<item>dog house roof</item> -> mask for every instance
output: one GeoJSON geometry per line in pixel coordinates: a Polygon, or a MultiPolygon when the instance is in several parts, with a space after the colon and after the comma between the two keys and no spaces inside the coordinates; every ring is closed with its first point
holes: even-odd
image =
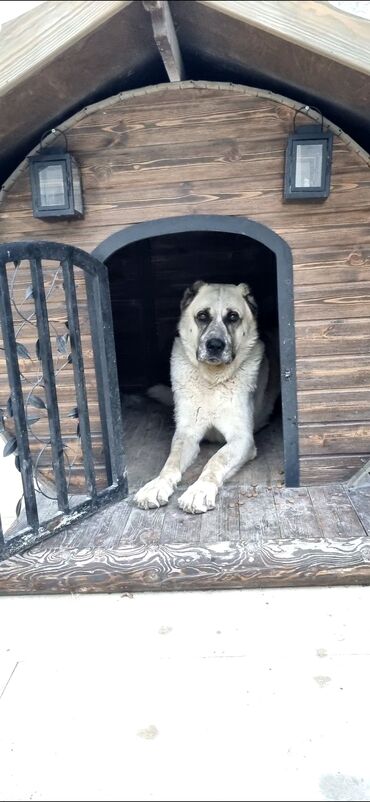
{"type": "MultiPolygon", "coordinates": [[[[184,66],[185,78],[196,80],[228,80],[275,91],[303,103],[319,106],[323,113],[366,148],[370,132],[368,113],[370,95],[369,72],[370,21],[346,14],[327,2],[245,2],[226,0],[177,0],[169,4],[184,66]]],[[[5,179],[26,154],[39,140],[41,133],[87,105],[122,91],[169,80],[153,35],[151,16],[144,7],[153,8],[162,4],[127,1],[88,2],[65,0],[62,2],[44,2],[27,13],[2,26],[0,34],[0,129],[1,179],[5,179]]]]}

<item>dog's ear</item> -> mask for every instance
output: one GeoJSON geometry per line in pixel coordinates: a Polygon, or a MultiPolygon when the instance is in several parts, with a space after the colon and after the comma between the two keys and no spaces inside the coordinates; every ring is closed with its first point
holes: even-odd
{"type": "Polygon", "coordinates": [[[192,286],[186,289],[181,301],[180,307],[182,313],[190,304],[195,297],[201,287],[206,283],[202,281],[196,281],[192,286]]]}
{"type": "Polygon", "coordinates": [[[241,291],[242,295],[250,309],[255,318],[258,310],[257,304],[252,294],[249,286],[245,283],[238,284],[238,289],[241,291]]]}

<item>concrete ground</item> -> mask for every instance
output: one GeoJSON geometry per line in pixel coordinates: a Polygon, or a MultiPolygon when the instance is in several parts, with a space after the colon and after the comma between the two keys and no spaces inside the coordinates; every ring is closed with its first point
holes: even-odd
{"type": "MultiPolygon", "coordinates": [[[[257,590],[120,595],[0,597],[0,802],[31,800],[50,801],[179,800],[259,800],[263,802],[279,800],[370,800],[370,758],[367,728],[369,720],[370,634],[369,617],[370,587],[323,589],[257,590]]],[[[22,488],[12,457],[0,460],[0,498],[4,524],[10,524],[22,488]]]]}
{"type": "Polygon", "coordinates": [[[370,588],[341,588],[327,589],[256,590],[154,594],[0,598],[0,800],[202,800],[370,800],[369,715],[370,629],[368,622],[370,588]]]}

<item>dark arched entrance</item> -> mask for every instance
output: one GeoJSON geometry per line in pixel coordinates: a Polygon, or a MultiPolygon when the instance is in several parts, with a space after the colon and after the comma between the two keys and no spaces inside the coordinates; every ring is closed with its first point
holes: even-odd
{"type": "Polygon", "coordinates": [[[221,232],[242,235],[262,244],[274,254],[276,261],[278,307],[281,371],[281,385],[284,447],[285,481],[287,486],[299,486],[296,375],[293,292],[293,268],[290,248],[282,238],[270,229],[261,224],[244,218],[214,215],[191,215],[179,217],[155,220],[130,226],[112,235],[105,240],[94,250],[92,255],[103,262],[107,262],[113,254],[129,245],[151,238],[174,234],[182,234],[186,232],[221,232]]]}

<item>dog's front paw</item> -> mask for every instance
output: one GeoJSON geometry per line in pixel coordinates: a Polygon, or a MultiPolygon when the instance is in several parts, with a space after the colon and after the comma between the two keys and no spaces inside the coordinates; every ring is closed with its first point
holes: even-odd
{"type": "Polygon", "coordinates": [[[173,485],[165,479],[160,477],[157,477],[146,484],[135,494],[134,499],[135,503],[142,509],[157,508],[166,505],[173,492],[173,485]]]}
{"type": "Polygon", "coordinates": [[[189,513],[203,513],[215,507],[218,486],[212,482],[199,479],[192,485],[179,497],[178,502],[179,505],[182,510],[189,513]]]}

